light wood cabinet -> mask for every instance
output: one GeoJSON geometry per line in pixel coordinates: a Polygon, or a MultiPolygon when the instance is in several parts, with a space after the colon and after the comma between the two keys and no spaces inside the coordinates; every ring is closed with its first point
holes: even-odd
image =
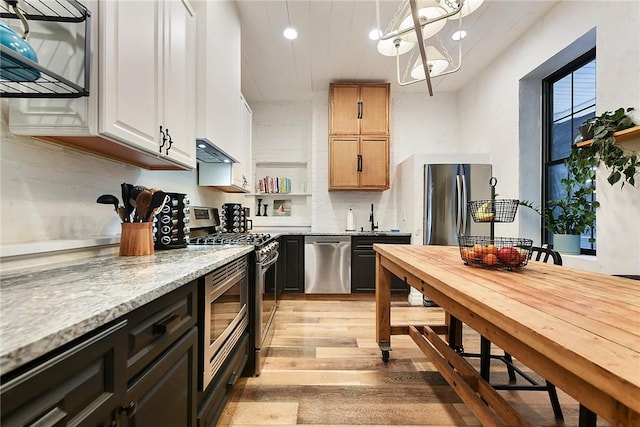
{"type": "Polygon", "coordinates": [[[343,137],[335,136],[330,138],[329,157],[329,190],[384,190],[389,188],[389,137],[359,136],[349,136],[343,137]]]}
{"type": "Polygon", "coordinates": [[[389,83],[375,84],[336,83],[330,85],[329,144],[329,190],[384,190],[389,188],[389,152],[390,148],[389,125],[389,97],[390,87],[389,83]]]}
{"type": "Polygon", "coordinates": [[[389,100],[390,84],[385,83],[381,84],[331,84],[330,89],[330,135],[352,135],[356,134],[373,135],[389,135],[389,100]]]}

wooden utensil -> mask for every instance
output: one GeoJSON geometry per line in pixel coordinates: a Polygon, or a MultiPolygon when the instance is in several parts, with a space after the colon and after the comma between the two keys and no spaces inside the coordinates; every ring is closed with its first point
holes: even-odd
{"type": "Polygon", "coordinates": [[[146,217],[147,219],[149,207],[152,199],[152,193],[148,190],[143,190],[137,195],[136,200],[136,210],[137,222],[146,222],[146,217]]]}

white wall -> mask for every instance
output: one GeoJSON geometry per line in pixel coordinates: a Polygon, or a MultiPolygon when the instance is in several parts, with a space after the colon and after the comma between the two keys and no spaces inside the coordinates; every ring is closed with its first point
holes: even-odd
{"type": "MultiPolygon", "coordinates": [[[[520,129],[524,127],[539,127],[539,117],[520,117],[520,80],[539,67],[595,27],[597,48],[597,106],[598,112],[629,106],[640,107],[640,3],[633,1],[607,1],[606,6],[600,1],[588,2],[561,2],[473,81],[459,92],[460,115],[467,118],[460,130],[461,150],[474,150],[480,144],[489,147],[494,156],[494,171],[499,180],[498,191],[503,197],[518,197],[524,180],[540,183],[540,172],[532,170],[529,176],[519,175],[519,161],[539,161],[532,154],[539,153],[540,139],[534,140],[535,146],[519,150],[520,129]]],[[[584,257],[565,257],[565,264],[607,273],[640,274],[640,222],[637,218],[640,211],[640,189],[627,186],[622,190],[608,186],[599,173],[598,182],[598,196],[603,206],[597,212],[598,232],[598,256],[585,262],[584,257]]],[[[510,227],[500,226],[505,233],[517,235],[518,230],[539,230],[539,225],[518,228],[516,222],[510,227]]],[[[539,221],[536,216],[521,212],[521,221],[539,221]]],[[[539,240],[539,235],[520,236],[539,240]]]]}
{"type": "Polygon", "coordinates": [[[170,192],[187,193],[192,205],[219,206],[230,197],[226,194],[206,187],[197,187],[197,177],[194,171],[175,172],[149,171],[111,161],[26,137],[12,135],[8,130],[8,114],[7,101],[2,99],[1,126],[0,174],[2,209],[1,213],[0,244],[4,250],[7,246],[33,242],[76,239],[82,240],[108,236],[118,236],[120,232],[120,221],[112,207],[95,203],[100,194],[112,194],[121,199],[119,185],[123,182],[157,188],[170,192]]]}

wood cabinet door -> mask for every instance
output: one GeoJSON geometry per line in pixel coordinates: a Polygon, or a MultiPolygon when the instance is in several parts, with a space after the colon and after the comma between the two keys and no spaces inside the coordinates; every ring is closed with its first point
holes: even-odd
{"type": "Polygon", "coordinates": [[[359,184],[361,188],[378,189],[389,189],[389,137],[362,137],[360,141],[360,153],[362,157],[362,161],[359,184]]]}
{"type": "Polygon", "coordinates": [[[358,134],[360,129],[359,118],[360,85],[356,84],[339,84],[330,86],[330,113],[329,134],[336,135],[351,135],[358,134]]]}
{"type": "Polygon", "coordinates": [[[99,51],[100,57],[99,65],[100,81],[100,102],[99,132],[145,151],[158,153],[160,107],[162,106],[162,68],[161,64],[162,42],[161,16],[163,4],[159,2],[126,2],[101,2],[99,51]]]}
{"type": "Polygon", "coordinates": [[[331,137],[329,151],[329,189],[357,189],[359,185],[358,161],[359,157],[359,137],[331,137]]]}
{"type": "Polygon", "coordinates": [[[389,84],[372,84],[370,85],[362,85],[360,91],[361,110],[360,115],[360,135],[389,135],[389,84]]]}

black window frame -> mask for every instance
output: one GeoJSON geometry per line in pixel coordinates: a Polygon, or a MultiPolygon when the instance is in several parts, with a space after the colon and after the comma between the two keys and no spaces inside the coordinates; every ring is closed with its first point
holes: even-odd
{"type": "MultiPolygon", "coordinates": [[[[541,182],[542,206],[543,213],[547,206],[549,182],[548,169],[550,165],[556,165],[564,162],[567,158],[551,160],[551,149],[553,126],[554,122],[553,115],[553,87],[554,83],[571,74],[592,61],[596,60],[596,49],[595,47],[588,51],[559,69],[542,80],[542,166],[541,170],[542,176],[541,182]]],[[[544,227],[543,221],[541,224],[541,235],[543,244],[549,244],[549,233],[544,227]]],[[[586,255],[596,255],[596,250],[592,244],[591,249],[581,248],[580,253],[586,255]]],[[[592,238],[597,232],[597,221],[591,233],[592,238]]],[[[571,116],[576,113],[572,108],[571,116]]],[[[597,98],[593,106],[597,106],[597,98]]]]}

